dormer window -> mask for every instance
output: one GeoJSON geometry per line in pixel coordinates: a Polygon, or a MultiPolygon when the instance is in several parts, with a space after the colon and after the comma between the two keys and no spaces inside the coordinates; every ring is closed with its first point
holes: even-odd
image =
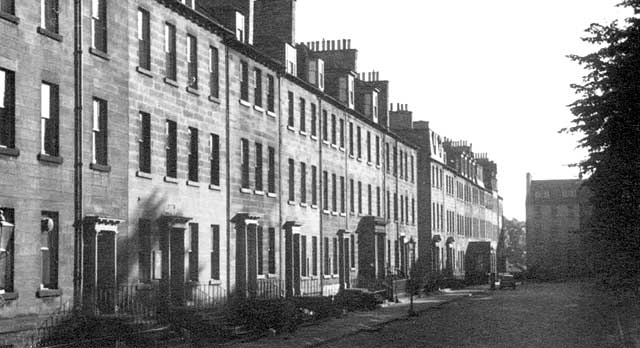
{"type": "Polygon", "coordinates": [[[320,89],[320,90],[324,90],[324,61],[321,59],[316,59],[309,62],[309,82],[320,89]]]}
{"type": "Polygon", "coordinates": [[[187,6],[192,9],[195,9],[195,0],[180,0],[180,2],[186,6],[187,6]]]}
{"type": "Polygon", "coordinates": [[[378,94],[376,91],[372,91],[364,95],[364,111],[365,115],[371,118],[374,122],[378,123],[378,94]]]}
{"type": "Polygon", "coordinates": [[[287,73],[292,75],[297,76],[297,64],[296,66],[297,58],[297,54],[296,49],[292,46],[288,44],[285,44],[285,53],[286,67],[286,71],[287,73]]]}
{"type": "Polygon", "coordinates": [[[239,12],[236,12],[236,39],[239,41],[244,42],[245,40],[245,19],[244,15],[239,12]]]}
{"type": "Polygon", "coordinates": [[[339,100],[347,105],[350,109],[354,109],[354,76],[350,75],[339,78],[339,100]]]}

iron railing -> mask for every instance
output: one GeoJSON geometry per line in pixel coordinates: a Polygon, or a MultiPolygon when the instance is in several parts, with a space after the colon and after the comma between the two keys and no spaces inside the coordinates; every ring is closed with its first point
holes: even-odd
{"type": "Polygon", "coordinates": [[[186,283],[184,289],[185,306],[200,309],[209,309],[222,308],[227,303],[228,295],[227,290],[219,285],[206,283],[186,283]]]}

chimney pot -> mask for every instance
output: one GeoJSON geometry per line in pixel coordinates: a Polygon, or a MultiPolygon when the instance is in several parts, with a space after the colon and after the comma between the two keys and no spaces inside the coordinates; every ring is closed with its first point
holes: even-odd
{"type": "Polygon", "coordinates": [[[347,42],[348,49],[351,49],[351,39],[348,39],[347,42]]]}

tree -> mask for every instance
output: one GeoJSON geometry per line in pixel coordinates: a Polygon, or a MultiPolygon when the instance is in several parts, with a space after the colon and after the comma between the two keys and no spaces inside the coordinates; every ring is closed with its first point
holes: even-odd
{"type": "Polygon", "coordinates": [[[599,47],[596,51],[584,56],[570,54],[569,58],[583,66],[587,72],[581,83],[571,85],[580,99],[569,105],[574,116],[573,125],[567,131],[583,134],[578,146],[588,149],[588,156],[579,165],[582,172],[588,176],[585,183],[592,192],[592,213],[588,222],[585,242],[589,246],[596,272],[605,283],[614,286],[623,285],[637,289],[640,284],[640,48],[640,0],[627,0],[617,5],[632,9],[635,14],[621,24],[615,21],[608,25],[593,24],[585,31],[589,34],[583,40],[599,47]]]}
{"type": "Polygon", "coordinates": [[[503,229],[505,236],[505,253],[506,261],[510,264],[523,268],[525,267],[525,223],[514,219],[509,220],[503,216],[503,229]]]}

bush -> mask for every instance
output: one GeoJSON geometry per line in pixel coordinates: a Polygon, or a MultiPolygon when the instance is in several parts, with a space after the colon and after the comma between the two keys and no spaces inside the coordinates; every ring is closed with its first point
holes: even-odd
{"type": "Polygon", "coordinates": [[[292,332],[296,330],[297,323],[300,319],[300,315],[294,303],[285,299],[236,299],[230,303],[227,313],[227,318],[230,323],[237,325],[244,325],[247,329],[262,332],[272,329],[278,332],[292,332]]]}
{"type": "Polygon", "coordinates": [[[292,299],[293,302],[297,309],[300,316],[300,320],[305,321],[310,321],[323,319],[325,318],[338,316],[341,314],[341,310],[331,298],[319,296],[317,297],[297,297],[292,299]]]}
{"type": "Polygon", "coordinates": [[[375,292],[371,292],[365,289],[342,289],[335,297],[335,303],[338,308],[343,308],[349,311],[362,310],[373,310],[382,302],[375,292]]]}

